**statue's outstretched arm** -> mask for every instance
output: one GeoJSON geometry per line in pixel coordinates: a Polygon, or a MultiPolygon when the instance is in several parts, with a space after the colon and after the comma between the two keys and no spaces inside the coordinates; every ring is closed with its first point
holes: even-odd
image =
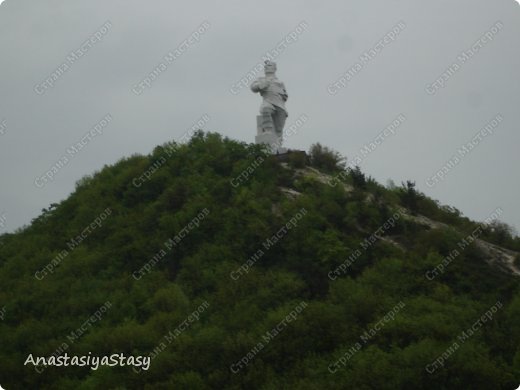
{"type": "Polygon", "coordinates": [[[258,78],[258,79],[254,81],[251,85],[251,90],[254,92],[261,92],[261,91],[266,89],[269,85],[269,82],[263,78],[258,78]]]}

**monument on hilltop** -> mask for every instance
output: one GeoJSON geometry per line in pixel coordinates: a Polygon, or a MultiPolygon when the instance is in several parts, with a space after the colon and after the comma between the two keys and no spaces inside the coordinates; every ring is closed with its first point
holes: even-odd
{"type": "Polygon", "coordinates": [[[260,109],[260,114],[257,118],[257,134],[254,141],[258,144],[266,144],[273,154],[287,153],[286,149],[282,147],[283,137],[283,130],[288,114],[285,107],[285,103],[288,99],[288,95],[284,84],[277,78],[275,73],[277,69],[276,63],[271,61],[265,61],[264,67],[265,77],[260,77],[251,84],[251,90],[256,93],[260,93],[263,99],[260,109]]]}

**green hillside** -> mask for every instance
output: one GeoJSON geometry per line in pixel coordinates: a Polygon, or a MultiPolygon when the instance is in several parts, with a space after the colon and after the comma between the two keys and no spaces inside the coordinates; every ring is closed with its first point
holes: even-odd
{"type": "Polygon", "coordinates": [[[259,146],[232,141],[217,134],[197,132],[188,144],[165,143],[148,156],[134,155],[79,181],[73,194],[58,204],[53,204],[27,227],[0,237],[0,384],[6,389],[264,389],[515,389],[520,383],[520,294],[517,272],[520,241],[507,225],[494,221],[483,225],[469,220],[453,207],[442,206],[416,190],[413,182],[386,188],[356,169],[347,169],[335,152],[315,144],[306,158],[296,153],[285,162],[264,154],[259,146]],[[42,366],[24,365],[29,355],[47,357],[66,353],[70,356],[141,355],[152,359],[148,369],[132,367],[42,366]]]}

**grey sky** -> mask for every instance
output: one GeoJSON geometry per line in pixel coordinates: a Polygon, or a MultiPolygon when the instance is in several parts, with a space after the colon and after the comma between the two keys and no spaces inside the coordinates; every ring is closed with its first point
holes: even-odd
{"type": "Polygon", "coordinates": [[[520,228],[518,165],[520,70],[520,7],[514,0],[404,1],[261,1],[257,2],[231,1],[110,1],[6,0],[0,7],[0,233],[28,224],[44,207],[68,197],[78,179],[133,153],[147,154],[157,145],[179,137],[204,114],[211,117],[204,129],[253,143],[260,98],[244,87],[235,95],[229,89],[303,21],[307,27],[276,59],[279,77],[289,90],[287,125],[304,113],[309,119],[287,143],[289,147],[307,150],[313,142],[320,142],[352,158],[401,113],[407,119],[361,162],[362,170],[381,182],[415,180],[419,189],[442,203],[457,207],[472,219],[483,220],[499,206],[504,210],[501,220],[520,228]],[[443,181],[430,188],[425,181],[442,168],[451,157],[498,113],[504,120],[448,173],[443,181]],[[112,118],[108,125],[56,173],[54,180],[37,189],[34,180],[52,167],[77,141],[108,113],[112,118]],[[111,28],[43,94],[37,94],[33,87],[43,81],[108,20],[111,28]],[[497,22],[503,27],[432,96],[425,89],[497,22]],[[206,31],[138,96],[131,90],[205,21],[210,24],[206,31]],[[335,94],[328,93],[329,86],[358,62],[361,55],[378,43],[400,21],[406,27],[335,94]]]}

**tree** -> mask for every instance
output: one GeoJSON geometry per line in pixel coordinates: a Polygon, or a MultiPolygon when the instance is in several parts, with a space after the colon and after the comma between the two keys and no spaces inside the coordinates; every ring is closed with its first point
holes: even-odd
{"type": "Polygon", "coordinates": [[[407,208],[411,211],[412,215],[417,215],[418,209],[418,202],[420,198],[420,195],[415,188],[417,184],[413,181],[407,180],[406,183],[402,182],[401,199],[403,206],[407,208]]]}

